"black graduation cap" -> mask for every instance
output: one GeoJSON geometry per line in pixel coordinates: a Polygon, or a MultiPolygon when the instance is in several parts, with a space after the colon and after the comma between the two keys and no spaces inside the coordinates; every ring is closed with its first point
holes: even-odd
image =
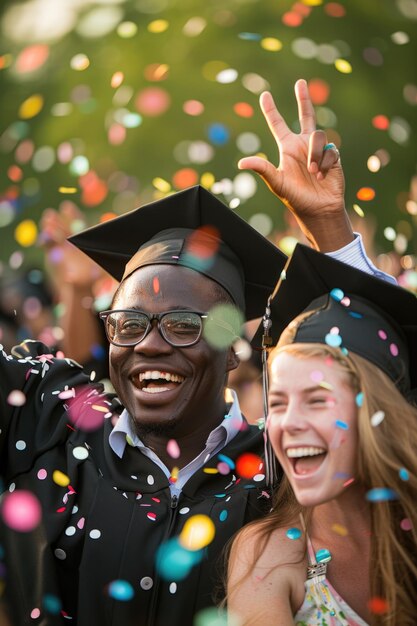
{"type": "Polygon", "coordinates": [[[198,185],[143,206],[114,219],[95,226],[70,237],[69,241],[83,251],[115,278],[120,281],[143,265],[167,264],[188,266],[211,278],[225,288],[249,320],[262,316],[267,299],[273,290],[287,259],[283,253],[211,193],[198,185]]]}
{"type": "MultiPolygon", "coordinates": [[[[271,301],[271,318],[272,324],[270,332],[274,346],[283,331],[294,318],[304,311],[318,309],[316,313],[304,320],[298,328],[294,341],[301,343],[328,343],[359,354],[379,367],[393,380],[404,394],[417,387],[417,298],[409,291],[356,269],[301,244],[297,244],[292,256],[288,262],[271,301]]],[[[260,341],[260,329],[255,337],[260,341]]]]}

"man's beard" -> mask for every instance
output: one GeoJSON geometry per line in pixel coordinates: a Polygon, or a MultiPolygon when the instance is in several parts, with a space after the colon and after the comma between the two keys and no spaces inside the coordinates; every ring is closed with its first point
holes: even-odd
{"type": "Polygon", "coordinates": [[[136,421],[132,419],[132,423],[134,430],[138,436],[141,440],[146,439],[146,436],[151,434],[156,436],[169,437],[173,434],[175,430],[177,425],[176,420],[171,420],[167,422],[162,422],[148,423],[144,424],[136,421]]]}

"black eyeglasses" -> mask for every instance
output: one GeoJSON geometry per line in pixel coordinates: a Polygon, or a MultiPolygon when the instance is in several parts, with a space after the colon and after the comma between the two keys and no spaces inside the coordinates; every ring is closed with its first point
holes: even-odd
{"type": "Polygon", "coordinates": [[[205,313],[180,310],[168,311],[157,314],[149,315],[141,311],[124,309],[125,310],[110,310],[99,313],[99,317],[104,321],[107,338],[111,344],[122,347],[135,346],[147,336],[151,329],[153,320],[157,320],[157,327],[163,338],[171,345],[175,347],[185,347],[194,345],[199,341],[203,328],[203,319],[207,317],[205,313]]]}

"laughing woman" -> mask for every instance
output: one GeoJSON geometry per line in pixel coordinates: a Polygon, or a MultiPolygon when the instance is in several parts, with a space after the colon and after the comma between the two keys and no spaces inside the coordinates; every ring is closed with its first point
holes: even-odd
{"type": "MultiPolygon", "coordinates": [[[[268,440],[285,474],[276,493],[271,513],[265,518],[243,528],[234,540],[229,557],[228,584],[228,607],[231,623],[247,626],[409,626],[417,624],[417,408],[409,401],[411,388],[416,386],[417,320],[417,300],[403,290],[341,268],[336,261],[325,259],[320,278],[330,276],[328,292],[318,298],[286,328],[269,358],[268,440]],[[333,285],[354,284],[357,278],[355,291],[347,296],[333,285]]],[[[315,262],[322,254],[302,250],[302,263],[296,253],[288,268],[284,296],[276,298],[282,311],[293,296],[300,299],[299,288],[290,286],[297,264],[305,271],[308,256],[315,262]]],[[[297,309],[303,311],[311,298],[297,309]]]]}

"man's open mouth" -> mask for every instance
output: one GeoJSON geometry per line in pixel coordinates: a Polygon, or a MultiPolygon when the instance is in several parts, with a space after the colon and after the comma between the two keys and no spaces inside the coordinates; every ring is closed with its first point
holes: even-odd
{"type": "Polygon", "coordinates": [[[177,388],[185,379],[182,375],[169,372],[164,372],[157,370],[148,370],[139,373],[132,377],[133,384],[142,391],[152,394],[160,393],[177,388]]]}
{"type": "Polygon", "coordinates": [[[304,447],[294,447],[286,449],[286,453],[293,467],[294,473],[298,475],[305,475],[314,473],[320,466],[324,460],[327,454],[327,450],[321,447],[308,446],[304,447]]]}

